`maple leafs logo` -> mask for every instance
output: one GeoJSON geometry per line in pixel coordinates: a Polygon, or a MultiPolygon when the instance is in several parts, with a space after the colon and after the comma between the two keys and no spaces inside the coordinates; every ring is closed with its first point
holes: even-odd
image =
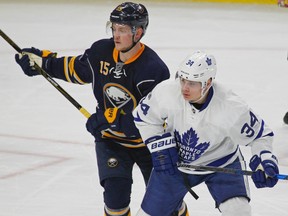
{"type": "Polygon", "coordinates": [[[210,145],[209,141],[208,143],[206,142],[197,144],[199,139],[194,129],[192,128],[191,128],[186,132],[184,132],[182,136],[180,135],[178,131],[175,130],[175,138],[179,146],[179,153],[180,157],[184,162],[188,162],[188,163],[196,160],[207,150],[210,145]]]}

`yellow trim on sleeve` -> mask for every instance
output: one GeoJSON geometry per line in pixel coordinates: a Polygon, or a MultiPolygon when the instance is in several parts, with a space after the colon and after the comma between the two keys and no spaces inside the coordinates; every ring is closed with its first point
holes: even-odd
{"type": "MultiPolygon", "coordinates": [[[[76,79],[80,84],[85,84],[85,82],[80,79],[76,72],[74,67],[75,63],[76,56],[75,56],[71,58],[68,65],[69,65],[68,68],[69,66],[69,71],[70,77],[72,77],[76,79]]],[[[70,81],[71,83],[71,80],[70,81]]]]}
{"type": "Polygon", "coordinates": [[[67,81],[71,83],[71,82],[68,72],[69,74],[68,69],[68,57],[64,57],[64,74],[65,76],[67,81]]]}
{"type": "Polygon", "coordinates": [[[74,67],[74,63],[76,58],[75,56],[71,58],[68,65],[69,65],[69,71],[70,77],[73,77],[73,73],[75,73],[74,67]]]}

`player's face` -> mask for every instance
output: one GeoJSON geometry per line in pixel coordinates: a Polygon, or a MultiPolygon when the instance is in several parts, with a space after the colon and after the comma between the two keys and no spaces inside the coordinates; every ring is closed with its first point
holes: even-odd
{"type": "Polygon", "coordinates": [[[190,101],[196,101],[201,98],[202,86],[201,82],[190,81],[182,78],[180,78],[181,90],[181,92],[185,100],[190,101]]]}
{"type": "Polygon", "coordinates": [[[131,27],[127,25],[117,24],[118,23],[113,23],[111,29],[112,27],[112,32],[116,49],[120,51],[125,50],[131,46],[132,44],[133,35],[131,27]]]}

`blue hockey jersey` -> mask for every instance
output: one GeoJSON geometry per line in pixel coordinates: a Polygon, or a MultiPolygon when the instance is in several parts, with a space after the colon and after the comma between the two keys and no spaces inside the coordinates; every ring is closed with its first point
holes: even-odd
{"type": "Polygon", "coordinates": [[[121,114],[119,120],[116,124],[102,132],[102,137],[98,139],[111,139],[127,147],[139,147],[144,146],[140,135],[134,124],[133,119],[132,112],[142,97],[147,95],[155,86],[163,80],[168,79],[170,75],[167,66],[155,52],[146,45],[141,44],[141,48],[138,53],[126,62],[119,61],[119,52],[115,48],[113,38],[109,39],[104,39],[97,41],[81,55],[75,56],[67,56],[59,58],[43,58],[42,68],[53,77],[61,79],[72,83],[83,84],[92,83],[95,97],[98,103],[97,109],[104,110],[111,108],[117,107],[121,110],[121,114]]]}

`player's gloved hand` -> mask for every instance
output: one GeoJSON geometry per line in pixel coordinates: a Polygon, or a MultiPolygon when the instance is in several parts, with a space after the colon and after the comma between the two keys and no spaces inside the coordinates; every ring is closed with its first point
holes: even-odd
{"type": "Polygon", "coordinates": [[[38,66],[42,67],[42,63],[43,59],[41,58],[56,57],[57,53],[52,53],[51,51],[45,50],[40,50],[33,47],[32,48],[28,48],[22,49],[22,54],[16,54],[15,57],[16,62],[19,64],[26,75],[31,76],[39,75],[39,72],[34,68],[35,62],[38,66]]]}
{"type": "Polygon", "coordinates": [[[171,175],[175,174],[176,168],[177,170],[178,152],[176,145],[175,138],[170,133],[166,133],[161,136],[155,136],[150,138],[145,141],[145,143],[151,153],[152,160],[154,169],[156,172],[160,172],[167,173],[171,175]]]}
{"type": "Polygon", "coordinates": [[[269,187],[274,187],[278,181],[278,179],[274,176],[278,174],[279,174],[278,162],[276,156],[275,156],[269,151],[262,151],[260,154],[260,158],[258,155],[254,155],[251,159],[249,165],[252,171],[256,172],[252,174],[252,178],[256,187],[258,188],[269,187]]]}
{"type": "Polygon", "coordinates": [[[86,123],[86,127],[87,129],[96,139],[101,137],[101,131],[111,127],[113,128],[113,123],[116,122],[119,117],[119,109],[117,108],[109,108],[104,111],[99,109],[97,109],[96,113],[92,114],[89,118],[86,123]]]}

